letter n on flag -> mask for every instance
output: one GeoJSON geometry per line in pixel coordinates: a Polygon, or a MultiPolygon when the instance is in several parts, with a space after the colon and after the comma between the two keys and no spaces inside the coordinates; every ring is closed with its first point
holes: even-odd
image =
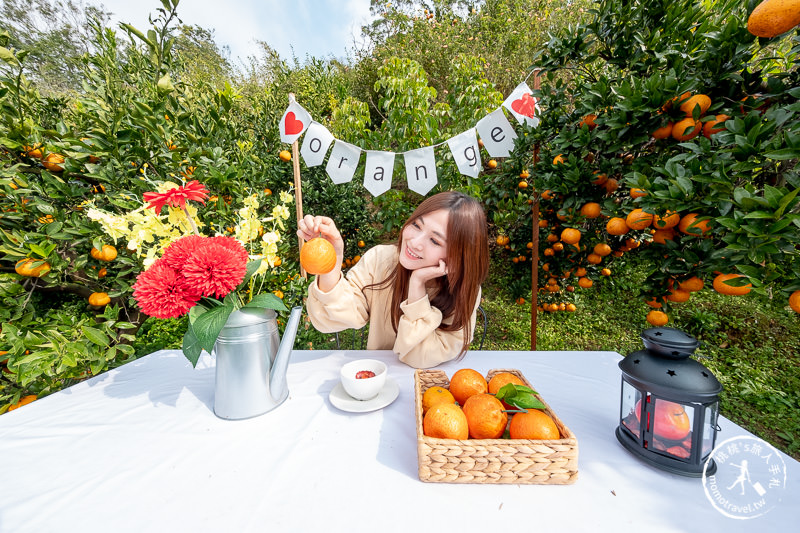
{"type": "Polygon", "coordinates": [[[310,124],[312,120],[311,115],[302,107],[296,101],[292,100],[286,110],[280,121],[279,128],[280,132],[281,142],[289,144],[294,143],[310,124]]]}
{"type": "Polygon", "coordinates": [[[404,153],[404,159],[408,185],[411,190],[425,196],[437,183],[436,165],[433,147],[424,147],[419,149],[414,150],[404,153]]]}

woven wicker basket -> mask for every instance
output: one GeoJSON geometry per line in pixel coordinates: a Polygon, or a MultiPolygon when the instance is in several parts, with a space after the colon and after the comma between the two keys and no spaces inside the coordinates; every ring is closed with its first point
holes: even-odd
{"type": "MultiPolygon", "coordinates": [[[[547,413],[552,417],[560,431],[562,438],[557,440],[493,439],[472,439],[464,440],[432,438],[424,435],[422,423],[422,394],[432,386],[449,387],[449,380],[445,372],[440,370],[416,370],[415,375],[415,387],[419,474],[420,481],[429,482],[467,483],[553,484],[572,484],[578,479],[578,443],[574,434],[555,414],[541,397],[536,397],[545,404],[547,413]]],[[[519,376],[527,386],[533,388],[518,369],[495,369],[488,372],[487,381],[497,373],[508,372],[519,376]]]]}

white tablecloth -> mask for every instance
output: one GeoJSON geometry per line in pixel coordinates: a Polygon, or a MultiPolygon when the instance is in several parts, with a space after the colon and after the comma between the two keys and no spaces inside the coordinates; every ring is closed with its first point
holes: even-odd
{"type": "MultiPolygon", "coordinates": [[[[214,360],[205,354],[194,370],[179,351],[161,351],[0,416],[0,447],[1,469],[0,532],[87,531],[237,531],[502,531],[642,531],[675,532],[796,531],[800,513],[800,463],[784,455],[787,481],[782,500],[769,512],[755,519],[739,520],[723,516],[707,499],[700,479],[677,476],[647,466],[622,447],[615,438],[620,400],[619,354],[611,352],[470,352],[464,360],[439,367],[451,375],[457,368],[472,367],[484,373],[491,368],[519,368],[579,440],[579,479],[574,485],[464,485],[422,482],[418,479],[412,369],[397,362],[390,352],[295,351],[288,371],[289,399],[274,411],[252,419],[228,422],[213,414],[214,360]],[[390,363],[389,376],[401,385],[398,400],[382,410],[357,415],[337,410],[328,400],[343,362],[362,357],[379,357],[390,363]]],[[[718,440],[749,434],[724,418],[718,440]]]]}

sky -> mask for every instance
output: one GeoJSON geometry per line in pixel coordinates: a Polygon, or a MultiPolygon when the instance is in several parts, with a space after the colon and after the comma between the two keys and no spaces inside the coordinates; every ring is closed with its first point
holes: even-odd
{"type": "MultiPolygon", "coordinates": [[[[355,41],[359,41],[360,27],[369,20],[369,0],[229,0],[224,2],[217,0],[182,0],[178,6],[178,15],[184,24],[200,26],[212,31],[218,47],[229,46],[230,58],[234,64],[241,64],[247,57],[260,55],[256,40],[265,41],[286,60],[291,59],[292,54],[302,61],[308,55],[320,58],[346,58],[348,50],[352,49],[355,41]]],[[[149,28],[148,15],[155,17],[161,4],[160,0],[95,0],[90,3],[103,5],[107,11],[113,13],[110,24],[116,30],[118,22],[126,22],[143,31],[149,28]]]]}

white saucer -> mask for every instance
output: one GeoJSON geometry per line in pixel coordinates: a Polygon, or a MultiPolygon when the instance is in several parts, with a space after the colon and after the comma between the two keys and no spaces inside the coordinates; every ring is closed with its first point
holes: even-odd
{"type": "Polygon", "coordinates": [[[332,404],[340,410],[359,413],[368,412],[380,409],[389,405],[399,396],[399,386],[395,381],[388,377],[384,386],[375,398],[365,401],[357,400],[346,393],[340,381],[330,393],[329,398],[332,404]]]}

